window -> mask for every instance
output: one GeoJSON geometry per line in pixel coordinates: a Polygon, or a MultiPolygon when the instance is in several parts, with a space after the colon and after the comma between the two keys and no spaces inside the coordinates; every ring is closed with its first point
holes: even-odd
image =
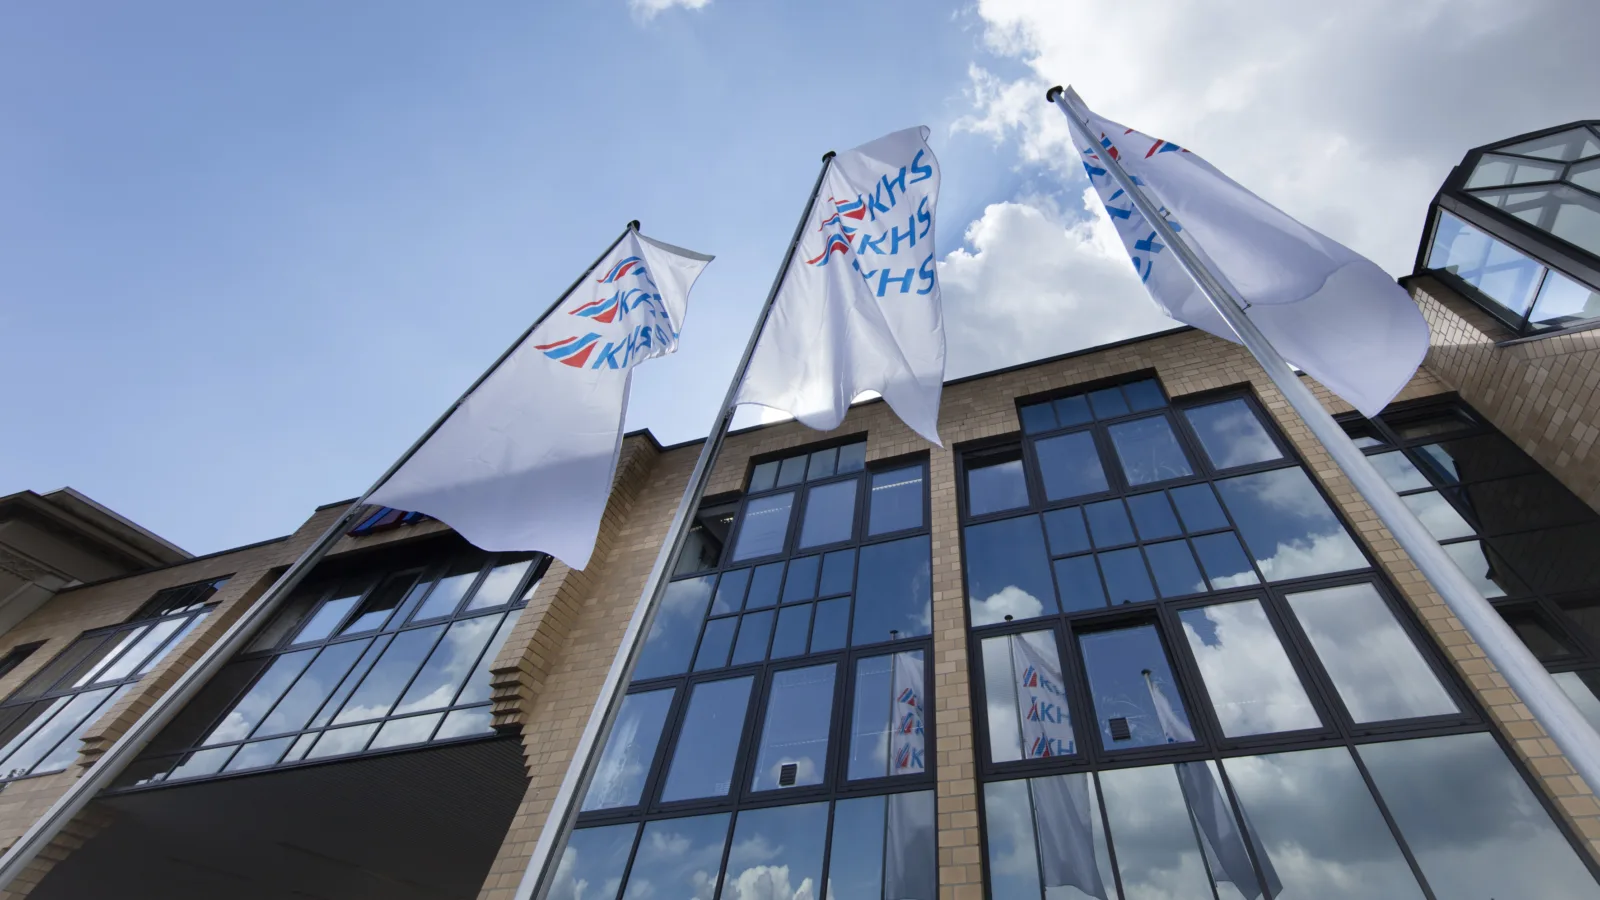
{"type": "Polygon", "coordinates": [[[16,668],[43,645],[45,641],[38,641],[15,646],[0,658],[0,678],[16,668]]]}
{"type": "MultiPolygon", "coordinates": [[[[988,486],[970,473],[1010,458],[1019,502],[1002,505],[963,500],[963,568],[967,591],[978,770],[989,895],[997,897],[1291,897],[1600,896],[1588,863],[1499,743],[1410,609],[1396,598],[1252,395],[1221,392],[1168,405],[1158,385],[1148,380],[1020,403],[1021,441],[968,450],[958,485],[969,495],[988,486]],[[1074,462],[1073,472],[1097,466],[1107,477],[1099,492],[1074,496],[1047,487],[1062,456],[1038,448],[1071,434],[1094,455],[1074,462]],[[1509,808],[1511,821],[1488,821],[1483,809],[1509,808]],[[1457,872],[1447,862],[1455,853],[1475,856],[1457,872]],[[1473,787],[1452,795],[1455,779],[1473,779],[1473,787]],[[1530,861],[1544,854],[1555,862],[1546,872],[1530,861]]],[[[1470,415],[1455,413],[1365,425],[1368,451],[1413,493],[1458,491],[1484,480],[1526,478],[1525,463],[1486,445],[1469,457],[1459,447],[1479,433],[1470,415]]],[[[1600,672],[1574,664],[1584,646],[1549,615],[1515,620],[1540,652],[1559,663],[1595,714],[1600,714],[1600,672]]],[[[1567,601],[1600,633],[1599,590],[1590,603],[1567,601]]]]}
{"type": "Polygon", "coordinates": [[[918,458],[865,463],[865,443],[858,441],[754,461],[745,495],[723,507],[734,524],[725,552],[698,571],[669,582],[583,803],[551,897],[583,897],[597,885],[618,896],[713,895],[724,872],[723,897],[823,897],[825,883],[852,896],[936,896],[933,782],[934,723],[930,714],[931,564],[926,461],[918,458]]]}
{"type": "Polygon", "coordinates": [[[1600,317],[1600,131],[1593,122],[1576,123],[1530,139],[1514,139],[1471,151],[1441,190],[1417,268],[1441,278],[1523,335],[1530,335],[1588,323],[1600,317]]]}
{"type": "Polygon", "coordinates": [[[1600,516],[1510,441],[1459,401],[1426,403],[1392,411],[1375,422],[1352,417],[1341,421],[1346,429],[1381,434],[1383,443],[1367,448],[1368,457],[1462,571],[1493,604],[1594,725],[1600,727],[1600,619],[1600,567],[1589,550],[1600,540],[1600,516]]]}
{"type": "Polygon", "coordinates": [[[124,772],[119,788],[219,775],[453,739],[490,734],[490,667],[542,574],[546,558],[527,554],[488,555],[474,550],[418,567],[413,549],[404,568],[369,563],[353,572],[312,581],[295,592],[246,650],[222,669],[124,772]]]}
{"type": "MultiPolygon", "coordinates": [[[[210,612],[214,595],[228,580],[224,578],[159,591],[128,623],[85,633],[21,685],[0,707],[0,779],[7,780],[65,770],[77,757],[81,735],[144,675],[151,670],[202,622],[210,612]]],[[[0,664],[10,670],[41,646],[42,642],[14,648],[0,664]]]]}

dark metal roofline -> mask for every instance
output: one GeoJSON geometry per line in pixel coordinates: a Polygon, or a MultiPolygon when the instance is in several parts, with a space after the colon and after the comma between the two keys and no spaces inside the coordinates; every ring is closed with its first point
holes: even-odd
{"type": "Polygon", "coordinates": [[[1472,149],[1468,151],[1469,155],[1474,152],[1501,149],[1505,147],[1526,141],[1552,135],[1578,127],[1585,126],[1600,128],[1600,119],[1580,119],[1563,124],[1544,128],[1507,138],[1498,140],[1472,149]]]}

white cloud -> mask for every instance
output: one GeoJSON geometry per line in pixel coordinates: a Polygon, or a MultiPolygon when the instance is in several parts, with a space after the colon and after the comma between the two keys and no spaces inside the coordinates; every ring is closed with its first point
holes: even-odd
{"type": "Polygon", "coordinates": [[[975,624],[986,624],[1003,621],[1009,616],[1018,620],[1033,618],[1042,614],[1044,609],[1042,602],[1032,594],[1014,584],[1008,586],[986,598],[972,600],[972,614],[975,624]]]}
{"type": "Polygon", "coordinates": [[[711,0],[629,0],[628,4],[631,12],[639,21],[649,21],[659,14],[674,7],[679,7],[692,10],[702,9],[710,4],[711,0]]]}
{"type": "MultiPolygon", "coordinates": [[[[1122,339],[1177,325],[1158,311],[1138,281],[1109,220],[1100,213],[1087,220],[1070,221],[1048,198],[1033,197],[993,204],[965,230],[965,244],[973,249],[954,250],[939,264],[948,347],[947,376],[952,378],[1122,339]]],[[[1086,187],[1083,198],[1086,210],[1098,210],[1099,202],[1086,187]]]]}
{"type": "Polygon", "coordinates": [[[978,0],[987,49],[1025,64],[1032,74],[1009,80],[973,66],[968,89],[976,113],[957,123],[959,129],[1017,140],[1022,159],[1044,163],[1082,183],[1063,117],[1042,99],[1047,85],[1072,82],[1096,112],[1193,149],[1263,197],[1397,274],[1411,270],[1427,203],[1453,165],[1471,146],[1593,114],[1590,86],[1600,81],[1600,56],[1583,50],[1581,36],[1600,28],[1600,5],[1545,0],[1427,0],[1399,5],[1372,0],[1319,4],[1250,0],[1220,5],[1157,0],[1112,4],[1080,0],[978,0]]]}

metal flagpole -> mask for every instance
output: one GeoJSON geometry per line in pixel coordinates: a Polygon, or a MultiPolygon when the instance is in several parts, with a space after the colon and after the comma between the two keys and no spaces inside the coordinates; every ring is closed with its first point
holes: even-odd
{"type": "Polygon", "coordinates": [[[10,885],[92,798],[109,784],[234,654],[241,649],[272,616],[291,592],[349,528],[368,497],[399,470],[489,376],[535,331],[630,232],[637,232],[640,223],[635,219],[577,279],[523,332],[371,486],[340,515],[240,617],[109,749],[0,857],[0,891],[10,885]]]}
{"type": "Polygon", "coordinates": [[[716,457],[722,445],[736,409],[735,399],[774,303],[802,237],[834,153],[830,151],[821,158],[823,163],[774,281],[765,300],[720,409],[685,488],[673,520],[602,686],[592,711],[544,822],[544,826],[512,900],[528,900],[548,894],[558,847],[563,846],[572,829],[577,805],[591,782],[601,749],[620,709],[622,695],[635,666],[640,642],[654,621],[668,578],[668,567],[676,559],[686,539],[690,521],[703,496],[716,457]]]}
{"type": "MultiPolygon", "coordinates": [[[[1101,164],[1107,169],[1221,315],[1414,562],[1589,786],[1600,792],[1600,737],[1504,620],[1455,565],[1423,525],[1310,392],[1244,311],[1242,301],[1216,276],[1171,226],[1111,153],[1100,153],[1101,164]]],[[[1063,111],[1083,147],[1099,146],[1088,130],[1088,111],[1074,89],[1056,86],[1046,96],[1063,111]]]]}

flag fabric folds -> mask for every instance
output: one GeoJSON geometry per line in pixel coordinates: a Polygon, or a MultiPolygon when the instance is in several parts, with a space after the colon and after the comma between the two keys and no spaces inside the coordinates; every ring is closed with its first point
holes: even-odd
{"type": "Polygon", "coordinates": [[[1043,884],[1047,888],[1066,886],[1076,887],[1088,896],[1107,900],[1106,888],[1098,867],[1095,853],[1093,816],[1095,812],[1091,807],[1087,774],[1073,774],[1060,776],[1030,779],[1035,814],[1043,884]]]}
{"type": "Polygon", "coordinates": [[[934,244],[935,211],[940,181],[939,166],[926,142],[928,129],[921,127],[896,132],[839,155],[830,163],[797,249],[791,259],[737,397],[740,404],[757,404],[788,413],[811,428],[830,431],[841,423],[852,400],[865,391],[878,391],[907,425],[936,445],[938,409],[944,374],[945,344],[934,244]]]}
{"type": "Polygon", "coordinates": [[[1409,295],[1376,264],[1281,212],[1182,146],[1149,136],[1084,110],[1089,122],[1088,146],[1079,134],[1079,151],[1091,180],[1152,299],[1172,318],[1234,342],[1235,335],[1107,171],[1103,154],[1116,159],[1207,266],[1245,302],[1249,316],[1283,356],[1372,418],[1404,387],[1421,362],[1429,344],[1427,324],[1409,295]]]}
{"type": "Polygon", "coordinates": [[[403,466],[368,498],[373,503],[425,513],[442,521],[479,548],[489,551],[545,551],[578,570],[589,563],[617,463],[632,371],[640,362],[676,351],[691,287],[711,257],[660,243],[631,230],[558,306],[479,386],[403,466]]]}
{"type": "Polygon", "coordinates": [[[1075,742],[1059,667],[1033,648],[1022,634],[1009,636],[1013,673],[1016,680],[1018,708],[1023,757],[1030,759],[1066,756],[1075,753],[1075,742]]]}
{"type": "Polygon", "coordinates": [[[924,667],[922,659],[915,653],[903,652],[894,655],[891,688],[893,695],[891,719],[892,737],[890,774],[895,775],[920,773],[926,771],[923,696],[924,667]]]}

